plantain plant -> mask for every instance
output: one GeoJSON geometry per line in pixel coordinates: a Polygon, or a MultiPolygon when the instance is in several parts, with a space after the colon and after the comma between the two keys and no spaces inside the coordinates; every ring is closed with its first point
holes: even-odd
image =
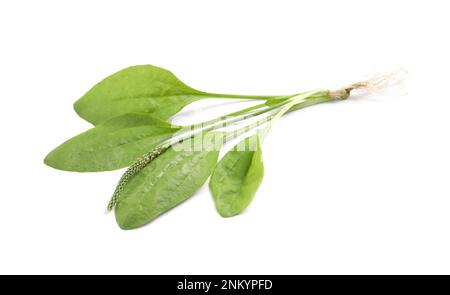
{"type": "Polygon", "coordinates": [[[114,210],[118,225],[123,229],[133,229],[146,224],[190,197],[210,178],[209,186],[218,212],[222,217],[231,217],[239,214],[249,206],[263,179],[264,169],[261,146],[267,134],[277,120],[285,114],[305,107],[325,102],[347,99],[352,90],[377,86],[382,83],[376,79],[354,84],[335,91],[321,89],[302,93],[274,96],[218,94],[196,90],[183,83],[167,70],[149,65],[143,65],[126,68],[106,78],[91,89],[74,104],[75,111],[82,118],[92,123],[94,127],[68,140],[49,153],[44,160],[45,164],[60,170],[84,172],[108,171],[128,167],[117,185],[107,209],[114,210]],[[169,123],[169,119],[190,103],[207,98],[261,100],[259,104],[194,125],[179,126],[169,123]],[[243,135],[247,136],[230,150],[218,161],[220,151],[227,141],[243,135]]]}

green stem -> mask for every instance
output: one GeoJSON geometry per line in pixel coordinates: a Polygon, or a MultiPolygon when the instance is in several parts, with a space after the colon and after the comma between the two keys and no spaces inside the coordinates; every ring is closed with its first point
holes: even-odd
{"type": "Polygon", "coordinates": [[[279,118],[285,114],[289,112],[301,109],[310,106],[322,103],[336,100],[338,98],[330,96],[328,91],[318,90],[320,91],[314,91],[308,94],[309,93],[294,96],[286,102],[284,107],[279,106],[280,110],[279,111],[253,123],[245,126],[239,129],[227,132],[225,136],[225,142],[233,138],[235,138],[249,131],[266,123],[268,124],[261,135],[262,141],[279,118]]]}
{"type": "Polygon", "coordinates": [[[234,112],[206,121],[182,127],[177,133],[174,138],[191,133],[191,135],[183,137],[186,139],[199,133],[216,129],[223,127],[224,124],[232,124],[240,122],[250,118],[258,116],[271,111],[275,109],[280,107],[288,102],[290,97],[294,96],[296,95],[290,96],[283,96],[284,99],[280,99],[279,103],[269,106],[265,103],[263,103],[253,106],[234,112]]]}
{"type": "Polygon", "coordinates": [[[280,96],[280,95],[275,96],[273,95],[244,95],[226,94],[206,93],[203,94],[203,95],[210,98],[217,98],[236,99],[251,99],[262,100],[266,100],[274,98],[281,99],[289,96],[284,95],[280,96]]]}
{"type": "Polygon", "coordinates": [[[220,122],[222,122],[232,117],[236,117],[250,112],[256,110],[260,109],[267,106],[265,103],[262,103],[257,105],[250,107],[234,112],[206,121],[182,127],[180,131],[177,133],[183,133],[189,131],[198,127],[199,126],[207,126],[220,122]]]}
{"type": "MultiPolygon", "coordinates": [[[[319,90],[309,92],[292,96],[287,98],[272,106],[268,106],[264,103],[232,113],[207,121],[183,127],[176,136],[163,143],[164,146],[169,146],[182,141],[193,137],[201,133],[212,131],[221,128],[225,127],[224,124],[230,126],[246,120],[269,112],[282,107],[283,112],[280,111],[276,114],[280,114],[278,118],[288,111],[291,111],[292,108],[298,109],[319,103],[334,100],[328,95],[329,91],[319,90]],[[264,108],[264,109],[254,112],[252,111],[264,108]]],[[[259,125],[263,123],[263,121],[267,122],[268,117],[270,121],[275,115],[264,118],[254,123],[259,125]]],[[[266,133],[269,131],[269,128],[266,133]]]]}
{"type": "Polygon", "coordinates": [[[261,140],[263,140],[269,132],[275,123],[286,113],[291,110],[294,106],[298,109],[324,102],[330,101],[334,99],[330,96],[328,91],[324,90],[316,90],[306,93],[297,95],[290,98],[271,119],[263,132],[261,140]]]}
{"type": "MultiPolygon", "coordinates": [[[[246,116],[240,118],[239,121],[247,119],[270,111],[276,108],[284,105],[290,101],[290,99],[301,94],[292,94],[294,95],[277,96],[273,96],[268,98],[272,103],[266,102],[234,112],[206,121],[182,127],[178,134],[179,135],[197,128],[199,126],[205,127],[217,123],[223,123],[231,118],[240,116],[246,114],[246,116]],[[251,111],[254,111],[263,108],[266,107],[266,109],[261,111],[250,114],[251,111]]],[[[324,95],[327,95],[328,91],[323,92],[318,92],[310,97],[320,97],[324,95]]]]}

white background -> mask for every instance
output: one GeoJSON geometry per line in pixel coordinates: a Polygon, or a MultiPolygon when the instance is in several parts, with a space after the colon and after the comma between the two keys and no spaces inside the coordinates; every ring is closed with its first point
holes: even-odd
{"type": "MultiPolygon", "coordinates": [[[[18,1],[1,1],[0,8],[0,78],[1,100],[0,274],[388,274],[450,274],[450,201],[449,74],[448,1],[65,1],[18,1]],[[169,69],[190,86],[209,92],[256,94],[287,94],[318,88],[338,87],[357,80],[366,74],[404,66],[409,68],[408,95],[382,94],[308,108],[285,117],[275,126],[263,147],[266,172],[264,181],[249,209],[237,218],[225,219],[218,215],[206,186],[186,202],[144,227],[133,231],[119,230],[113,216],[104,214],[105,206],[122,171],[83,174],[58,171],[44,165],[43,158],[55,146],[90,127],[73,112],[72,103],[98,81],[120,69],[135,64],[152,64],[169,69]]],[[[208,109],[208,114],[194,110],[210,102],[192,104],[175,121],[179,123],[195,122],[204,117],[226,112],[225,106],[208,109]]],[[[236,110],[240,104],[225,105],[236,110]]]]}

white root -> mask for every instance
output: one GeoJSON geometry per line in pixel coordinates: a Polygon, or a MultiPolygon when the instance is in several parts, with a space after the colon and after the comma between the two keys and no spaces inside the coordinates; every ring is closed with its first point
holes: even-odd
{"type": "Polygon", "coordinates": [[[408,72],[405,68],[401,68],[396,70],[388,72],[382,73],[377,73],[367,76],[367,78],[362,81],[355,83],[349,85],[340,89],[334,91],[330,91],[330,96],[331,96],[337,99],[345,99],[349,97],[351,91],[355,91],[359,93],[366,94],[370,94],[376,92],[381,92],[395,89],[403,93],[401,94],[406,94],[406,89],[405,82],[407,78],[408,72]]]}
{"type": "Polygon", "coordinates": [[[367,93],[379,92],[382,91],[395,88],[405,88],[405,83],[408,73],[407,69],[401,68],[389,72],[373,74],[369,76],[364,80],[360,82],[352,84],[344,88],[349,92],[354,90],[361,91],[367,93]]]}

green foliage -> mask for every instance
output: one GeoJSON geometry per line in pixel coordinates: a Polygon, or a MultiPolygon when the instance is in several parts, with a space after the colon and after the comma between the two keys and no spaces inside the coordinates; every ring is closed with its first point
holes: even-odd
{"type": "Polygon", "coordinates": [[[170,71],[150,65],[141,65],[126,68],[106,78],[97,84],[91,89],[74,104],[74,108],[78,115],[88,121],[96,125],[118,116],[128,113],[135,112],[151,113],[155,117],[165,120],[169,118],[181,110],[186,105],[197,100],[205,97],[205,93],[194,89],[186,85],[173,75],[170,71]]]}
{"type": "Polygon", "coordinates": [[[244,139],[230,151],[217,163],[219,152],[223,143],[237,135],[242,135],[265,123],[264,136],[281,116],[288,112],[312,105],[336,99],[326,89],[285,96],[262,96],[217,94],[198,91],[186,85],[167,70],[149,65],[143,65],[126,68],[108,77],[96,85],[75,103],[74,107],[79,116],[96,126],[68,140],[49,153],[44,161],[49,166],[62,170],[84,172],[108,171],[128,167],[120,179],[108,206],[108,210],[114,210],[117,223],[123,229],[133,229],[143,226],[192,196],[206,181],[212,173],[209,185],[219,214],[225,218],[239,214],[247,208],[255,196],[264,176],[260,137],[255,134],[244,139]],[[188,104],[202,98],[261,99],[266,102],[190,126],[174,126],[166,121],[188,104]],[[216,132],[225,125],[245,123],[239,130],[216,132]],[[248,122],[253,118],[259,118],[256,122],[248,122]],[[200,125],[204,128],[200,130],[193,128],[200,125]],[[258,117],[265,114],[265,118],[258,117]]]}
{"type": "Polygon", "coordinates": [[[264,173],[264,169],[260,142],[257,135],[254,135],[245,139],[226,154],[218,163],[211,177],[209,185],[215,202],[216,208],[220,215],[224,217],[229,217],[234,216],[242,212],[250,204],[262,181],[264,173]]]}
{"type": "Polygon", "coordinates": [[[49,153],[44,162],[51,167],[62,170],[84,172],[92,172],[113,170],[125,167],[129,165],[138,157],[151,150],[160,142],[170,137],[181,128],[177,126],[173,126],[168,123],[152,117],[146,114],[128,114],[112,119],[70,139],[59,146],[49,153]]]}
{"type": "Polygon", "coordinates": [[[182,202],[194,194],[204,183],[212,172],[217,161],[219,151],[204,149],[200,151],[179,149],[174,146],[167,150],[158,157],[152,161],[136,175],[128,181],[122,192],[115,209],[116,220],[119,226],[123,229],[132,229],[144,225],[182,202]]]}

